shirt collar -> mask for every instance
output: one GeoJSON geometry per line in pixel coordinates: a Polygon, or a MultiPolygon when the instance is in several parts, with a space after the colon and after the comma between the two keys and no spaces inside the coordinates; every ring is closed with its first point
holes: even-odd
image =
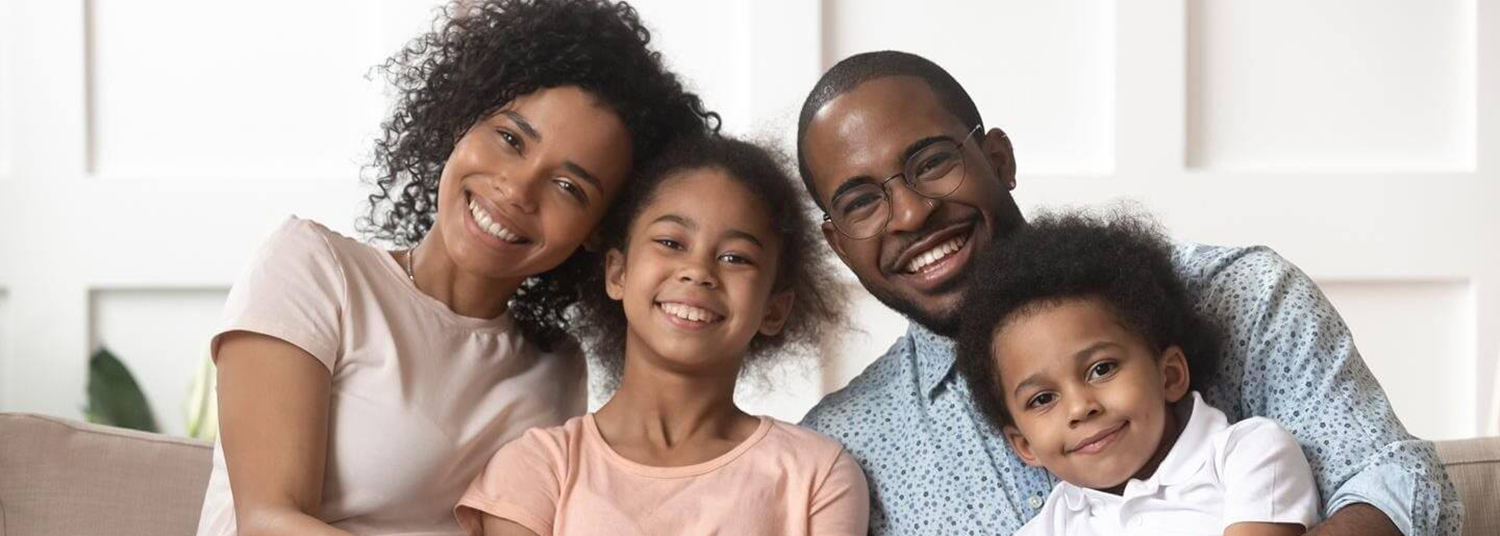
{"type": "Polygon", "coordinates": [[[940,385],[951,376],[955,362],[956,344],[954,340],[935,333],[916,322],[910,322],[906,335],[912,342],[919,385],[922,394],[931,399],[940,385]]]}

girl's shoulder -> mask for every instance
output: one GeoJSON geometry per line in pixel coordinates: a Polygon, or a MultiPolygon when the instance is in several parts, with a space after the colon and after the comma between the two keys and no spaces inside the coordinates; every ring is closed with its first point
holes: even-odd
{"type": "Polygon", "coordinates": [[[763,442],[771,447],[819,466],[824,467],[832,466],[839,457],[846,455],[843,445],[836,439],[807,427],[783,421],[767,416],[762,417],[770,422],[770,428],[763,442]]]}

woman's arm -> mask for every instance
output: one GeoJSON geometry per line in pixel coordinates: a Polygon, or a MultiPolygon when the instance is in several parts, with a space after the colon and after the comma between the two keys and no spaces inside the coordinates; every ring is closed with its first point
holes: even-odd
{"type": "Polygon", "coordinates": [[[483,536],[538,536],[536,533],[517,523],[488,514],[483,514],[482,518],[483,536]]]}
{"type": "Polygon", "coordinates": [[[316,358],[291,343],[265,335],[241,331],[222,334],[217,352],[220,434],[230,482],[239,533],[243,536],[283,535],[353,536],[312,516],[321,505],[326,455],[330,385],[330,373],[316,358]]]}
{"type": "Polygon", "coordinates": [[[1300,536],[1306,533],[1306,528],[1300,524],[1278,523],[1243,522],[1230,525],[1225,531],[1224,536],[1300,536]]]}

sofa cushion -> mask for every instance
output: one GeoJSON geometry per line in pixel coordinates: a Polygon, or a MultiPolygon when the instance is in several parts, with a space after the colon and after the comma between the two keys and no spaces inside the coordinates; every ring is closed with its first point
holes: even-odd
{"type": "Polygon", "coordinates": [[[67,535],[193,535],[212,463],[212,445],[208,443],[29,414],[0,414],[0,536],[67,535]]]}

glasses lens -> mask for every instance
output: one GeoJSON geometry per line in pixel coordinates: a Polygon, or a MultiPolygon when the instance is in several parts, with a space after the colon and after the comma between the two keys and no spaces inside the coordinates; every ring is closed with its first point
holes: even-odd
{"type": "Polygon", "coordinates": [[[906,164],[905,175],[915,191],[930,198],[938,198],[950,194],[962,183],[964,176],[964,159],[959,145],[951,142],[940,142],[928,146],[911,157],[906,164]]]}
{"type": "Polygon", "coordinates": [[[852,238],[865,238],[877,234],[889,215],[884,189],[873,184],[865,184],[845,191],[832,200],[832,220],[839,229],[852,238]]]}

